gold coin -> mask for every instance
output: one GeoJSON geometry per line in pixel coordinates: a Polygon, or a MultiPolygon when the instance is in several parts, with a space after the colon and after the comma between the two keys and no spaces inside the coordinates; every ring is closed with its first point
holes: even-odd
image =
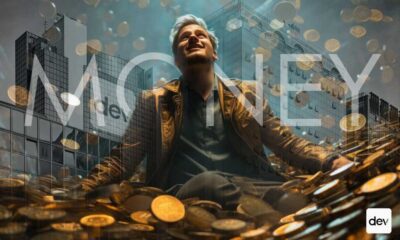
{"type": "Polygon", "coordinates": [[[303,91],[296,93],[296,95],[294,99],[295,100],[295,104],[298,108],[302,108],[306,106],[309,102],[309,99],[310,97],[308,93],[309,92],[303,91]]]}
{"type": "Polygon", "coordinates": [[[369,11],[371,11],[370,15],[369,20],[375,22],[379,22],[383,20],[383,14],[380,10],[376,9],[372,9],[369,11]]]}
{"type": "Polygon", "coordinates": [[[55,223],[51,224],[51,226],[54,230],[64,232],[74,232],[82,230],[82,228],[80,224],[79,223],[71,222],[67,222],[63,223],[55,223]]]}
{"type": "Polygon", "coordinates": [[[112,225],[115,221],[114,217],[104,214],[92,214],[94,215],[89,215],[81,218],[80,221],[81,224],[88,227],[104,227],[112,225]]]}
{"type": "Polygon", "coordinates": [[[296,15],[293,20],[294,23],[299,24],[304,24],[304,18],[302,16],[298,15],[296,15]]]}
{"type": "Polygon", "coordinates": [[[352,35],[357,38],[360,38],[364,36],[367,32],[367,31],[363,26],[357,25],[352,27],[351,27],[350,31],[351,35],[352,35]]]}
{"type": "Polygon", "coordinates": [[[243,239],[258,239],[262,237],[267,234],[267,230],[264,228],[256,228],[258,229],[253,229],[240,234],[240,237],[243,239]]]}
{"type": "Polygon", "coordinates": [[[219,219],[213,222],[212,223],[211,225],[214,230],[221,232],[233,232],[240,231],[246,228],[246,222],[243,221],[238,219],[228,218],[226,219],[219,219]]]}
{"type": "Polygon", "coordinates": [[[185,215],[185,208],[181,201],[174,197],[169,195],[161,195],[155,198],[154,198],[151,204],[151,210],[155,217],[156,217],[160,220],[166,222],[175,222],[179,221],[183,219],[185,215]]]}
{"type": "Polygon", "coordinates": [[[309,54],[301,54],[301,55],[297,57],[296,62],[297,67],[304,71],[307,71],[313,68],[314,64],[315,61],[313,56],[309,54]]]}
{"type": "Polygon", "coordinates": [[[382,20],[382,21],[386,23],[393,22],[393,18],[389,16],[384,16],[382,20]]]}
{"type": "Polygon", "coordinates": [[[18,179],[12,178],[0,178],[0,189],[11,189],[24,187],[25,184],[24,181],[18,179]]]}
{"type": "Polygon", "coordinates": [[[119,37],[123,37],[127,36],[130,30],[130,27],[127,21],[124,21],[120,23],[117,28],[117,33],[119,37]]]}
{"type": "Polygon", "coordinates": [[[325,43],[325,49],[329,51],[330,52],[335,52],[339,50],[341,46],[340,42],[336,39],[332,38],[333,39],[328,39],[325,43]]]}
{"type": "Polygon", "coordinates": [[[259,45],[263,48],[272,49],[278,46],[279,42],[279,38],[277,34],[275,32],[269,31],[265,31],[267,32],[260,33],[259,38],[259,45]]]}
{"type": "Polygon", "coordinates": [[[392,67],[388,65],[386,66],[382,66],[381,69],[381,81],[384,83],[388,83],[392,81],[395,75],[395,73],[392,67]]]}
{"type": "Polygon", "coordinates": [[[13,85],[8,88],[7,93],[10,100],[18,106],[27,106],[31,99],[31,95],[30,95],[28,90],[21,86],[13,85]]]}
{"type": "MultiPolygon", "coordinates": [[[[102,44],[100,40],[96,39],[91,39],[86,43],[87,45],[87,51],[92,54],[95,54],[102,51],[102,44]]],[[[82,52],[79,53],[83,54],[85,52],[81,50],[83,49],[78,49],[82,52]]],[[[81,46],[80,46],[81,48],[83,47],[81,46]]],[[[76,50],[77,52],[77,49],[76,50]]]]}
{"type": "Polygon", "coordinates": [[[397,174],[395,173],[385,173],[371,179],[362,185],[360,189],[362,193],[369,194],[377,192],[390,186],[394,184],[398,179],[397,174]]]}
{"type": "Polygon", "coordinates": [[[274,7],[274,13],[276,17],[279,21],[291,22],[296,15],[296,9],[293,3],[288,1],[279,1],[274,7]]]}
{"type": "Polygon", "coordinates": [[[79,150],[80,148],[80,144],[77,142],[71,139],[61,139],[60,141],[63,146],[69,149],[74,150],[79,150]]]}
{"type": "Polygon", "coordinates": [[[367,41],[366,46],[368,51],[372,53],[373,53],[379,50],[380,45],[378,40],[376,39],[371,39],[367,41]]]}
{"type": "Polygon", "coordinates": [[[335,118],[331,117],[333,116],[328,115],[324,115],[321,119],[321,121],[322,127],[327,128],[331,128],[335,126],[335,118]]]}
{"type": "MultiPolygon", "coordinates": [[[[7,222],[9,223],[5,223],[0,226],[0,235],[16,235],[21,234],[25,232],[27,227],[27,224],[20,223],[16,222],[7,222]]],[[[14,238],[15,237],[11,238],[14,239],[14,238]]]]}
{"type": "Polygon", "coordinates": [[[316,42],[320,39],[320,35],[318,31],[314,29],[308,29],[310,30],[306,30],[303,34],[304,39],[307,41],[312,42],[316,42]]]}
{"type": "Polygon", "coordinates": [[[129,224],[129,228],[130,228],[135,231],[140,231],[145,232],[154,231],[154,227],[150,225],[142,224],[129,224]]]}
{"type": "Polygon", "coordinates": [[[273,236],[276,237],[283,237],[291,235],[299,232],[303,229],[305,228],[305,222],[303,221],[295,221],[293,222],[287,223],[279,227],[273,231],[273,236]]]}
{"type": "Polygon", "coordinates": [[[340,13],[340,16],[343,22],[348,23],[352,21],[353,19],[353,13],[351,9],[342,9],[340,13]]]}
{"type": "Polygon", "coordinates": [[[332,189],[336,188],[339,184],[339,179],[336,179],[323,185],[316,190],[314,191],[313,195],[317,197],[325,195],[326,193],[331,191],[332,189]]]}
{"type": "Polygon", "coordinates": [[[271,19],[270,26],[271,28],[275,30],[278,30],[284,27],[284,23],[280,21],[277,19],[273,19],[272,21],[271,19]]]}
{"type": "Polygon", "coordinates": [[[359,113],[351,113],[341,118],[339,125],[342,131],[347,132],[353,132],[357,131],[361,129],[365,126],[366,122],[366,120],[365,116],[359,113]]]}
{"type": "Polygon", "coordinates": [[[353,18],[358,22],[364,22],[368,21],[369,17],[370,17],[371,13],[370,9],[366,6],[362,5],[358,5],[360,6],[355,7],[353,11],[353,18]]]}
{"type": "Polygon", "coordinates": [[[290,214],[281,218],[280,221],[280,223],[287,223],[295,221],[294,217],[295,213],[291,213],[293,214],[290,214]]]}
{"type": "Polygon", "coordinates": [[[149,224],[148,220],[149,220],[150,216],[151,218],[152,216],[151,212],[147,211],[135,211],[137,212],[133,212],[130,216],[133,221],[143,224],[149,224]]]}

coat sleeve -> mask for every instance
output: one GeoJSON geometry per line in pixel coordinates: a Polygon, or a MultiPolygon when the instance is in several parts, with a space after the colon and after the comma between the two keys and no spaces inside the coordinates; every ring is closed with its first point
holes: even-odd
{"type": "Polygon", "coordinates": [[[95,166],[87,178],[83,179],[81,183],[83,189],[89,191],[100,185],[108,184],[120,181],[124,179],[128,179],[133,173],[136,168],[141,162],[146,154],[145,150],[149,148],[145,146],[149,140],[145,138],[151,137],[148,134],[147,127],[148,121],[143,121],[144,117],[152,112],[151,109],[151,93],[147,91],[143,91],[136,100],[135,108],[129,121],[129,124],[122,139],[122,143],[112,149],[110,155],[104,159],[105,160],[95,166]]]}

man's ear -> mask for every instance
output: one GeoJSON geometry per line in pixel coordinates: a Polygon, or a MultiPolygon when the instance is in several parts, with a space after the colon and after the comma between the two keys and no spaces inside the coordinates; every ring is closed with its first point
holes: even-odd
{"type": "Polygon", "coordinates": [[[214,61],[218,60],[218,56],[216,51],[214,51],[213,54],[214,61]]]}

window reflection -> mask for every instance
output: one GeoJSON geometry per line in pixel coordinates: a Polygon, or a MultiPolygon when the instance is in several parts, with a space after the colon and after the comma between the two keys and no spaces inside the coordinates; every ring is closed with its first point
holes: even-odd
{"type": "Polygon", "coordinates": [[[88,171],[91,171],[96,164],[98,164],[98,158],[94,156],[90,155],[87,156],[88,171]]]}
{"type": "Polygon", "coordinates": [[[23,172],[25,170],[24,167],[24,156],[19,154],[12,154],[11,162],[11,166],[12,172],[19,171],[19,172],[23,172]]]}
{"type": "Polygon", "coordinates": [[[18,111],[12,110],[12,131],[16,132],[17,133],[24,134],[24,114],[22,112],[18,111]]]}
{"type": "Polygon", "coordinates": [[[50,122],[42,119],[39,119],[39,136],[40,140],[41,140],[45,141],[50,142],[50,122]]]}
{"type": "Polygon", "coordinates": [[[74,153],[69,151],[64,151],[64,165],[74,168],[75,166],[74,153]]]}
{"type": "Polygon", "coordinates": [[[100,138],[96,135],[95,134],[87,133],[88,152],[88,154],[95,155],[93,156],[98,156],[98,140],[100,138]]]}
{"type": "Polygon", "coordinates": [[[10,150],[10,133],[5,132],[1,131],[0,132],[0,149],[9,150],[10,150]]]}
{"type": "Polygon", "coordinates": [[[33,138],[37,138],[38,131],[38,127],[37,124],[38,126],[37,118],[35,117],[32,118],[32,122],[31,126],[27,127],[25,127],[26,133],[26,135],[33,138]]]}
{"type": "Polygon", "coordinates": [[[46,161],[39,161],[39,175],[46,175],[51,174],[51,163],[46,161]]]}
{"type": "Polygon", "coordinates": [[[53,159],[52,157],[53,162],[54,162],[58,163],[63,164],[63,152],[62,148],[56,146],[52,146],[52,153],[53,159]]]}
{"type": "Polygon", "coordinates": [[[54,123],[51,124],[51,129],[52,143],[54,144],[61,145],[61,140],[63,137],[63,129],[62,125],[54,123]]]}
{"type": "Polygon", "coordinates": [[[110,154],[109,144],[109,140],[108,139],[100,138],[99,140],[99,144],[100,148],[99,149],[100,153],[100,157],[102,157],[109,156],[110,154]]]}
{"type": "Polygon", "coordinates": [[[27,174],[37,175],[37,159],[35,158],[27,157],[25,163],[25,170],[27,174]]]}
{"type": "Polygon", "coordinates": [[[0,150],[0,167],[2,168],[6,168],[10,169],[11,168],[10,163],[11,163],[10,158],[10,152],[6,151],[4,151],[0,150]]]}
{"type": "Polygon", "coordinates": [[[11,138],[12,146],[12,151],[24,154],[24,137],[17,135],[12,134],[12,140],[11,138]]]}
{"type": "Polygon", "coordinates": [[[87,162],[86,155],[81,153],[77,153],[76,156],[76,160],[77,164],[76,165],[78,169],[85,170],[86,172],[87,168],[87,162]]]}
{"type": "Polygon", "coordinates": [[[10,109],[2,106],[0,106],[0,128],[1,128],[5,129],[10,130],[10,109]]]}
{"type": "Polygon", "coordinates": [[[26,142],[26,154],[28,155],[36,158],[38,156],[37,147],[37,142],[32,140],[27,139],[26,142]]]}
{"type": "Polygon", "coordinates": [[[40,142],[39,147],[39,155],[41,156],[39,156],[41,160],[45,160],[50,161],[51,159],[51,150],[50,145],[42,142],[40,142]]]}
{"type": "Polygon", "coordinates": [[[87,143],[86,138],[86,133],[82,131],[76,130],[77,134],[76,135],[76,140],[79,145],[80,145],[80,150],[78,150],[84,153],[86,153],[87,149],[86,151],[87,146],[86,141],[87,143]]]}

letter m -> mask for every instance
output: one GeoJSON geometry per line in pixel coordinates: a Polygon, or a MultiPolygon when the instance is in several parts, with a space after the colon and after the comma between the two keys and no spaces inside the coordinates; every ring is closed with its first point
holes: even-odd
{"type": "MultiPolygon", "coordinates": [[[[55,92],[50,83],[36,55],[34,57],[32,73],[31,80],[30,89],[29,91],[32,97],[29,100],[27,109],[25,117],[25,126],[31,126],[37,86],[38,78],[42,82],[51,102],[54,107],[59,118],[64,126],[67,124],[75,108],[76,107],[69,104],[65,112],[61,104],[56,96],[55,92]]],[[[101,101],[101,97],[100,86],[98,77],[97,66],[96,60],[94,54],[87,68],[82,76],[78,86],[73,94],[77,97],[81,98],[83,92],[90,79],[92,82],[92,88],[94,96],[94,101],[101,101]]],[[[103,114],[96,111],[97,122],[99,126],[104,126],[104,118],[103,114]]]]}

